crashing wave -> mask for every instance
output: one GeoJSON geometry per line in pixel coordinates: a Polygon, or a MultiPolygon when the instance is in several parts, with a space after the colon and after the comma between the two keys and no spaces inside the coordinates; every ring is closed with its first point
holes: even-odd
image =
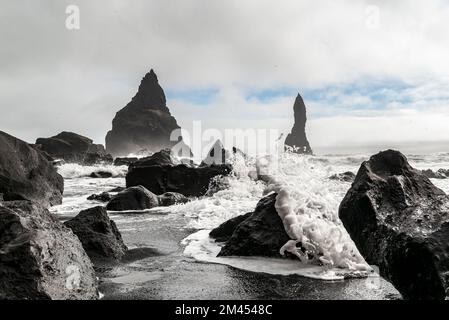
{"type": "Polygon", "coordinates": [[[125,177],[129,167],[125,166],[103,165],[85,166],[74,163],[66,163],[61,165],[57,166],[58,173],[66,179],[71,179],[84,177],[88,177],[94,172],[106,172],[110,173],[114,177],[125,177]]]}

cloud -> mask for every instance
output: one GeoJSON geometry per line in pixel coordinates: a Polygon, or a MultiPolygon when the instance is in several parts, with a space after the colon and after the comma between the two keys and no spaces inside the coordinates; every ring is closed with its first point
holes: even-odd
{"type": "Polygon", "coordinates": [[[448,131],[440,126],[446,119],[448,107],[449,39],[446,35],[449,25],[449,5],[442,0],[397,2],[376,0],[368,1],[307,1],[285,0],[280,3],[272,0],[222,1],[179,0],[163,1],[75,0],[63,1],[37,0],[32,2],[0,0],[0,113],[0,128],[29,141],[65,130],[74,130],[102,142],[115,113],[128,102],[135,92],[142,76],[154,67],[169,99],[168,103],[172,112],[183,126],[201,118],[205,126],[223,128],[232,126],[277,127],[284,132],[289,131],[292,124],[292,105],[296,92],[302,92],[309,108],[310,141],[319,148],[332,144],[348,144],[375,141],[408,141],[412,139],[439,140],[449,138],[448,131]],[[65,7],[70,4],[79,5],[81,14],[81,30],[71,32],[65,28],[65,7]]]}

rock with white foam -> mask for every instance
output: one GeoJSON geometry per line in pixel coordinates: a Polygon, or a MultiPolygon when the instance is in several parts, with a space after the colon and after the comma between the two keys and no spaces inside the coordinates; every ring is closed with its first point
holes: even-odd
{"type": "Polygon", "coordinates": [[[361,253],[369,263],[378,266],[383,277],[391,282],[406,299],[443,299],[447,296],[449,285],[449,197],[432,183],[422,172],[411,167],[404,155],[397,151],[389,150],[375,155],[361,165],[351,189],[347,193],[339,208],[339,216],[361,253]]]}

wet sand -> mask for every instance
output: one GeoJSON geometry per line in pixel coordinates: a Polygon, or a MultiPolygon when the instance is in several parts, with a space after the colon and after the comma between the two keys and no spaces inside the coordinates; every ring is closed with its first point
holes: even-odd
{"type": "Polygon", "coordinates": [[[202,299],[206,300],[221,299],[378,299],[397,299],[401,296],[389,283],[379,278],[341,280],[343,281],[329,281],[315,280],[298,276],[282,276],[249,272],[222,265],[198,262],[182,255],[184,249],[180,241],[197,230],[185,228],[190,218],[169,214],[146,213],[142,214],[133,214],[111,214],[111,218],[116,222],[126,244],[131,249],[126,257],[118,264],[98,267],[97,271],[100,278],[100,292],[104,295],[103,299],[138,299],[142,300],[155,299],[202,299]]]}

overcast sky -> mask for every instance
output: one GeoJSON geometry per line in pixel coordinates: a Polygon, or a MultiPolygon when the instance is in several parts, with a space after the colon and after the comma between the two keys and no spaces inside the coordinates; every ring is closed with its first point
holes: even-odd
{"type": "Polygon", "coordinates": [[[102,143],[116,112],[131,99],[145,73],[153,67],[166,93],[170,110],[182,127],[191,128],[193,120],[201,120],[204,128],[276,128],[285,133],[289,132],[293,123],[293,102],[298,91],[303,95],[308,111],[307,131],[312,147],[319,152],[362,149],[368,145],[384,147],[402,145],[418,149],[434,147],[435,151],[449,151],[449,21],[449,1],[382,1],[214,0],[127,1],[111,0],[66,1],[42,0],[0,0],[0,129],[32,143],[37,137],[53,135],[64,130],[75,131],[102,143]],[[80,30],[66,29],[66,8],[70,4],[80,8],[80,30]]]}

